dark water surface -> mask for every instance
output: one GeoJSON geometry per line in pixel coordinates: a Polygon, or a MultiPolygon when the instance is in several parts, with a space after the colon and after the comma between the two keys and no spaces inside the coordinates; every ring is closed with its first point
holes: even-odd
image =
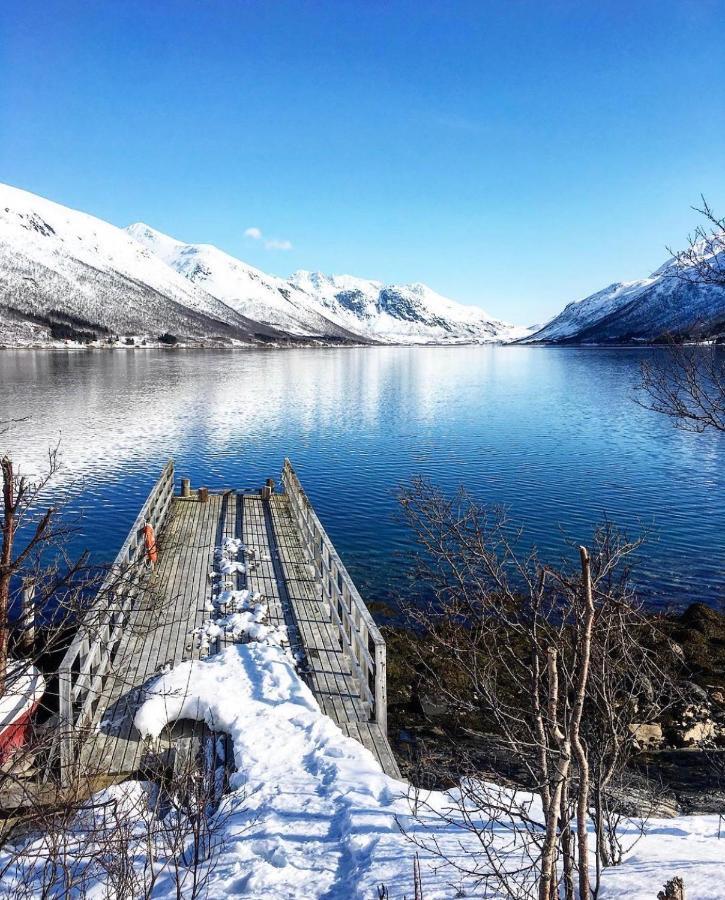
{"type": "Polygon", "coordinates": [[[725,597],[725,439],[718,435],[692,435],[675,430],[667,420],[633,403],[640,359],[654,350],[547,348],[464,347],[460,348],[386,348],[267,351],[180,351],[0,352],[0,419],[30,416],[0,440],[27,469],[37,465],[47,445],[61,438],[66,471],[57,490],[68,502],[69,515],[83,514],[75,544],[112,559],[167,457],[174,456],[178,473],[210,487],[257,487],[266,476],[279,474],[283,457],[289,454],[323,522],[367,600],[388,599],[396,592],[404,565],[398,555],[410,547],[410,537],[396,518],[395,489],[413,475],[424,474],[448,490],[463,482],[479,499],[508,505],[511,518],[525,528],[526,539],[557,562],[567,547],[562,532],[583,543],[604,515],[633,535],[646,530],[651,534],[637,570],[637,580],[651,603],[717,602],[725,597]]]}

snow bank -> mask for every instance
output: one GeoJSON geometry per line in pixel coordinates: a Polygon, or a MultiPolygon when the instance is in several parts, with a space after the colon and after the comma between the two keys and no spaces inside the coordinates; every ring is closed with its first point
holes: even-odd
{"type": "Polygon", "coordinates": [[[725,895],[725,825],[722,839],[717,839],[721,824],[717,815],[709,815],[652,821],[648,823],[647,833],[635,846],[621,865],[604,871],[602,900],[654,900],[665,881],[677,875],[684,878],[687,900],[722,900],[725,895]]]}
{"type": "MultiPolygon", "coordinates": [[[[314,697],[298,675],[288,654],[277,646],[255,642],[227,647],[222,653],[181,665],[158,678],[134,719],[141,733],[153,739],[175,718],[193,718],[232,735],[236,770],[216,815],[222,833],[208,871],[207,896],[295,900],[375,900],[379,883],[387,886],[391,900],[412,896],[412,865],[415,848],[399,827],[431,846],[434,842],[446,853],[469,864],[474,853],[482,864],[481,847],[470,827],[463,829],[448,793],[428,793],[416,819],[412,816],[407,784],[386,776],[371,753],[344,734],[320,709],[314,697]]],[[[723,897],[725,843],[717,841],[717,816],[657,821],[620,868],[605,871],[601,898],[652,899],[668,877],[683,875],[692,900],[715,900],[723,897]]],[[[150,865],[144,828],[154,788],[139,782],[129,782],[98,794],[92,815],[102,815],[110,799],[138,821],[130,836],[128,855],[139,874],[150,865]]],[[[420,851],[425,900],[496,897],[440,864],[429,852],[420,851]]],[[[170,900],[177,896],[173,867],[157,848],[152,864],[159,874],[152,896],[170,900]]],[[[81,817],[77,828],[69,834],[70,854],[77,863],[92,852],[84,830],[90,830],[81,817]]],[[[502,822],[495,838],[504,846],[513,846],[512,829],[502,822]]],[[[100,898],[108,895],[100,872],[87,896],[100,898]]],[[[26,848],[26,861],[42,856],[42,844],[26,848]]],[[[2,885],[10,892],[17,870],[9,867],[2,885]]],[[[0,853],[0,866],[7,864],[7,848],[0,853]]]]}
{"type": "Polygon", "coordinates": [[[410,812],[403,798],[407,787],[385,775],[372,755],[357,742],[344,736],[336,725],[321,712],[315,698],[297,674],[288,656],[279,647],[253,643],[228,647],[222,654],[182,665],[160,677],[134,719],[139,732],[153,738],[174,718],[189,717],[229,732],[233,740],[236,771],[231,780],[233,791],[224,804],[236,810],[229,826],[231,842],[215,864],[212,896],[231,896],[317,898],[326,896],[343,898],[368,897],[381,879],[404,872],[407,884],[412,851],[396,826],[395,815],[410,812]],[[252,826],[240,841],[233,837],[252,826]],[[405,847],[406,863],[401,867],[400,855],[405,847]]]}
{"type": "MultiPolygon", "coordinates": [[[[407,784],[384,775],[373,755],[343,733],[322,711],[280,647],[254,643],[229,647],[224,653],[180,666],[161,677],[135,719],[140,732],[156,737],[168,720],[189,716],[232,735],[237,773],[231,778],[232,793],[225,802],[234,812],[229,824],[230,842],[215,864],[211,895],[340,900],[377,897],[377,884],[385,883],[394,899],[411,894],[414,845],[402,834],[399,825],[431,846],[434,841],[451,855],[481,854],[481,846],[473,834],[454,824],[459,817],[446,793],[435,792],[425,795],[425,811],[413,819],[407,784]],[[453,822],[444,824],[434,811],[443,811],[453,822]]],[[[657,821],[621,867],[605,871],[602,898],[653,898],[666,879],[680,873],[685,879],[690,896],[703,900],[721,898],[725,866],[725,843],[717,842],[717,816],[657,821]]],[[[424,850],[420,853],[426,899],[491,896],[443,866],[424,850]]],[[[511,841],[511,833],[502,828],[501,841],[511,841]]]]}

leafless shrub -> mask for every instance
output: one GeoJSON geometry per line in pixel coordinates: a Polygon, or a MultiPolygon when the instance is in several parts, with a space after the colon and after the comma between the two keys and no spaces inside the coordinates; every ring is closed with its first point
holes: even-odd
{"type": "Polygon", "coordinates": [[[451,500],[420,478],[401,498],[405,515],[421,545],[417,577],[432,599],[407,610],[412,626],[420,632],[416,665],[453,713],[493,730],[522,767],[527,792],[487,784],[473,766],[461,780],[449,812],[428,808],[425,791],[412,797],[413,810],[437,817],[474,835],[481,851],[470,858],[454,858],[418,829],[410,838],[474,879],[511,898],[549,900],[559,895],[574,898],[576,881],[581,898],[598,894],[601,867],[618,862],[618,818],[609,800],[610,789],[624,778],[627,760],[633,749],[630,725],[667,702],[668,676],[652,646],[652,624],[643,614],[629,579],[627,561],[641,542],[630,541],[607,525],[595,532],[591,553],[581,546],[579,570],[552,567],[541,562],[534,551],[522,555],[505,517],[477,504],[462,490],[451,500]],[[588,825],[593,824],[595,871],[590,874],[588,825]],[[649,696],[641,697],[643,683],[649,686],[649,696]]]}
{"type": "Polygon", "coordinates": [[[123,900],[150,898],[158,887],[184,900],[208,896],[209,884],[224,846],[227,826],[233,810],[236,814],[245,800],[243,788],[235,791],[234,805],[226,805],[219,793],[221,759],[188,756],[183,764],[159,771],[154,781],[132,782],[102,791],[74,807],[58,811],[41,822],[18,829],[0,854],[1,898],[85,897],[90,891],[123,900]]]}

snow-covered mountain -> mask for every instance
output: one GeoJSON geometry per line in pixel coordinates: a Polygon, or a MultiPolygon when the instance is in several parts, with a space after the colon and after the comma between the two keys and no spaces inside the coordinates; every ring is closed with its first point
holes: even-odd
{"type": "Polygon", "coordinates": [[[263,273],[210,245],[182,243],[139,222],[129,227],[127,232],[146,246],[173,269],[247,317],[301,336],[320,336],[338,339],[362,339],[384,343],[450,343],[506,341],[524,334],[526,330],[493,319],[481,309],[462,305],[439,295],[422,284],[392,285],[347,275],[328,275],[298,271],[287,280],[263,273]]]}
{"type": "Polygon", "coordinates": [[[0,185],[0,346],[45,344],[65,340],[156,340],[165,334],[185,343],[231,345],[237,343],[307,341],[334,343],[455,343],[508,341],[527,332],[493,319],[478,308],[465,306],[443,297],[421,284],[389,285],[356,277],[297,272],[287,280],[262,272],[208,244],[188,244],[165,235],[141,223],[122,229],[99,219],[7,185],[0,185]]]}
{"type": "Polygon", "coordinates": [[[177,273],[125,231],[99,219],[7,185],[0,185],[0,344],[45,343],[60,335],[72,337],[74,333],[97,336],[134,335],[152,339],[169,332],[181,340],[226,343],[278,337],[272,329],[260,327],[177,273]]]}
{"type": "Polygon", "coordinates": [[[712,336],[725,332],[725,287],[696,283],[683,278],[687,273],[677,269],[671,258],[648,278],[630,282],[618,282],[584,299],[570,303],[562,312],[539,329],[522,339],[523,342],[572,343],[615,343],[655,341],[666,336],[712,336]]]}
{"type": "Polygon", "coordinates": [[[380,282],[345,275],[331,276],[298,270],[290,279],[290,284],[317,305],[325,315],[347,328],[376,341],[403,343],[463,343],[506,342],[527,333],[526,329],[496,320],[478,307],[465,306],[438,294],[423,284],[385,285],[380,282]]]}
{"type": "Polygon", "coordinates": [[[188,244],[163,234],[142,223],[137,223],[125,229],[129,234],[177,273],[246,317],[299,336],[338,338],[354,340],[360,338],[322,315],[286,281],[258,270],[208,244],[188,244]]]}

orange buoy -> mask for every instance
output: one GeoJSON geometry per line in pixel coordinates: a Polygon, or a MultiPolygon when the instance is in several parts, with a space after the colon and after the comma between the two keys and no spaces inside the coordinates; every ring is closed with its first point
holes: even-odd
{"type": "Polygon", "coordinates": [[[152,525],[147,523],[144,527],[144,541],[147,557],[152,564],[156,563],[158,556],[158,551],[155,537],[155,533],[152,525]]]}

